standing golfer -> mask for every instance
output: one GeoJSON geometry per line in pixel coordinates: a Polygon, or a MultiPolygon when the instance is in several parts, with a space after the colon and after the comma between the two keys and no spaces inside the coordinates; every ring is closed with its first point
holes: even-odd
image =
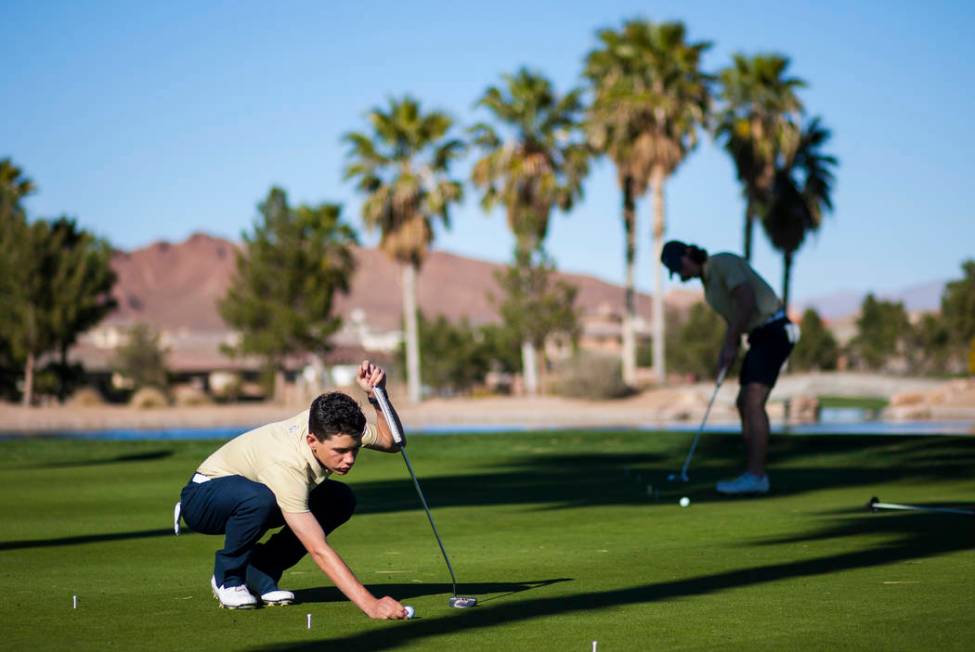
{"type": "MultiPolygon", "coordinates": [[[[357,402],[343,393],[334,392],[318,396],[307,410],[291,418],[254,429],[227,442],[202,463],[182,491],[176,515],[177,533],[180,513],[188,526],[197,533],[226,535],[223,549],[216,552],[211,588],[223,608],[255,608],[259,601],[269,605],[291,604],[295,594],[277,587],[283,571],[295,565],[307,552],[338,589],[372,619],[403,619],[407,615],[403,605],[388,596],[377,599],[362,585],[328,541],[326,536],[353,516],[356,500],[347,485],[329,479],[330,474],[345,475],[351,470],[362,446],[386,452],[399,450],[377,406],[377,426],[369,425],[357,402]],[[262,544],[257,543],[269,529],[285,526],[262,544]]],[[[375,407],[372,387],[385,387],[385,371],[366,360],[358,370],[357,381],[375,407]]]]}
{"type": "Polygon", "coordinates": [[[740,375],[740,390],[736,402],[747,452],[746,471],[733,480],[718,482],[716,488],[722,494],[763,494],[769,491],[769,479],[765,472],[770,424],[765,405],[782,367],[791,352],[798,333],[787,317],[782,303],[764,279],[759,276],[743,258],[730,253],[719,253],[709,257],[705,249],[678,241],[668,241],[664,247],[660,258],[672,275],[677,272],[683,282],[700,277],[704,288],[705,300],[728,324],[718,363],[718,372],[728,369],[736,360],[742,335],[748,334],[749,348],[742,365],[740,375]]]}

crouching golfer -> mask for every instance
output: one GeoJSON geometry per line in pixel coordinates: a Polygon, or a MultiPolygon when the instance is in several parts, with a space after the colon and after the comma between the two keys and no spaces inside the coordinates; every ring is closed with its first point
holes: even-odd
{"type": "Polygon", "coordinates": [[[746,472],[734,479],[717,483],[716,490],[723,494],[763,494],[769,491],[769,481],[766,471],[769,423],[765,405],[778,376],[798,337],[798,330],[786,316],[783,305],[764,279],[759,276],[743,258],[730,253],[719,253],[709,257],[705,249],[678,241],[669,241],[664,246],[661,257],[672,277],[675,272],[685,282],[693,278],[700,278],[704,287],[705,300],[728,324],[718,363],[718,370],[729,368],[736,360],[742,335],[748,334],[749,348],[742,365],[739,378],[740,386],[737,402],[747,454],[746,472]]]}
{"type": "MultiPolygon", "coordinates": [[[[399,450],[377,406],[377,426],[368,425],[363,413],[354,399],[342,393],[327,393],[316,398],[309,409],[287,420],[262,426],[230,440],[202,463],[181,493],[176,519],[178,529],[180,509],[187,525],[197,533],[225,535],[224,547],[216,553],[211,587],[222,608],[255,608],[259,601],[269,605],[291,604],[295,594],[277,587],[283,571],[295,565],[307,552],[340,591],[370,617],[377,619],[404,619],[407,613],[400,603],[388,596],[377,599],[360,582],[329,543],[326,536],[349,519],[355,510],[355,498],[348,486],[329,479],[330,474],[345,475],[352,469],[361,446],[387,452],[399,450]],[[284,526],[263,544],[257,543],[269,529],[284,526]]],[[[365,360],[358,370],[357,381],[376,407],[371,388],[385,386],[385,371],[365,360]]]]}

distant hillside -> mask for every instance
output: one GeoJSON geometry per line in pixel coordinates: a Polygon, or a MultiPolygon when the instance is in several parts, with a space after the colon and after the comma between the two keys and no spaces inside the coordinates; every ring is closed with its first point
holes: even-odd
{"type": "MultiPolygon", "coordinates": [[[[867,292],[847,290],[817,297],[798,302],[799,311],[812,306],[823,318],[834,320],[848,317],[858,312],[867,292]]],[[[909,312],[922,311],[932,311],[940,309],[940,299],[947,281],[933,281],[915,285],[893,292],[875,294],[878,298],[893,301],[902,301],[909,312]]]]}
{"type": "MultiPolygon", "coordinates": [[[[157,242],[130,252],[117,252],[112,262],[119,278],[114,293],[120,307],[108,318],[107,323],[146,322],[160,329],[198,331],[222,331],[227,329],[217,311],[217,301],[224,296],[233,276],[237,245],[232,242],[198,232],[182,243],[157,242]]],[[[497,321],[497,313],[488,298],[488,292],[498,292],[494,274],[502,266],[435,250],[430,254],[418,277],[418,299],[421,310],[429,316],[442,314],[452,320],[465,317],[475,324],[497,321]]],[[[397,330],[401,319],[401,274],[398,267],[377,249],[356,249],[357,269],[349,295],[337,298],[336,310],[345,317],[356,309],[364,311],[366,320],[373,329],[397,330]]],[[[577,303],[584,313],[622,312],[623,288],[585,275],[559,274],[579,288],[577,303]]],[[[681,310],[700,299],[700,292],[678,290],[667,294],[668,305],[681,310]]],[[[650,295],[638,294],[638,314],[648,320],[652,312],[650,295]]]]}

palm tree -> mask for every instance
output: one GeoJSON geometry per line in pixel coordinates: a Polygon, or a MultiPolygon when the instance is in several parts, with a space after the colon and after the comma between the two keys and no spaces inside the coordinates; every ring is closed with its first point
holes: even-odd
{"type": "Polygon", "coordinates": [[[390,99],[386,110],[376,106],[369,114],[372,133],[350,132],[343,138],[350,144],[349,163],[345,170],[345,179],[356,179],[356,188],[366,196],[362,209],[362,216],[367,229],[380,229],[380,248],[402,267],[404,321],[406,334],[407,372],[409,399],[415,403],[421,400],[420,357],[417,325],[416,276],[434,238],[433,221],[438,218],[449,228],[449,206],[463,199],[462,183],[448,177],[450,164],[464,151],[462,142],[447,135],[454,123],[447,114],[437,111],[423,113],[417,100],[405,95],[401,100],[390,99]]]}
{"type": "MultiPolygon", "coordinates": [[[[485,211],[504,205],[509,227],[515,237],[515,262],[522,265],[537,265],[545,259],[543,245],[553,207],[567,212],[582,193],[582,181],[588,172],[589,150],[580,137],[575,137],[582,111],[580,91],[576,89],[559,96],[550,81],[538,73],[522,68],[513,75],[503,75],[504,87],[490,86],[477,103],[491,113],[503,135],[493,125],[481,122],[471,128],[473,142],[484,154],[474,165],[471,177],[473,184],[481,190],[481,204],[485,211]]],[[[526,390],[531,396],[537,392],[535,343],[523,333],[522,353],[526,390]]]]}
{"type": "Polygon", "coordinates": [[[796,94],[797,89],[804,87],[806,83],[798,78],[786,76],[790,59],[771,54],[748,57],[742,54],[734,54],[732,65],[719,72],[722,105],[715,134],[734,162],[738,179],[742,185],[745,203],[743,255],[747,261],[751,258],[754,220],[767,206],[774,181],[775,171],[782,163],[782,159],[795,145],[797,125],[803,106],[796,94]]]}
{"type": "Polygon", "coordinates": [[[839,163],[836,158],[821,151],[831,136],[831,132],[822,126],[819,118],[814,118],[800,131],[797,145],[785,161],[783,167],[776,171],[768,211],[761,223],[775,248],[783,253],[783,273],[782,300],[787,311],[789,305],[791,278],[794,255],[804,242],[807,233],[817,231],[822,222],[824,211],[832,211],[833,168],[839,163]]]}
{"type": "Polygon", "coordinates": [[[653,357],[658,383],[665,381],[663,274],[660,260],[665,230],[664,183],[698,143],[698,128],[706,125],[710,102],[710,77],[700,69],[701,56],[711,45],[707,42],[687,42],[685,26],[680,22],[653,23],[642,19],[625,22],[620,32],[605,28],[597,34],[601,45],[586,56],[585,74],[593,86],[594,102],[589,114],[588,125],[593,145],[610,156],[616,166],[618,179],[623,193],[623,220],[626,233],[627,301],[624,329],[624,369],[630,383],[635,373],[635,349],[632,330],[635,313],[633,289],[633,263],[635,256],[635,199],[651,188],[653,201],[653,244],[655,276],[653,327],[653,357]]]}

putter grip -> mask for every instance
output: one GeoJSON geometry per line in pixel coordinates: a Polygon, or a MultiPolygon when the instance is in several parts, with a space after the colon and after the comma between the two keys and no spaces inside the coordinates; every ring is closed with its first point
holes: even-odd
{"type": "Polygon", "coordinates": [[[373,387],[373,393],[378,403],[389,428],[395,443],[401,446],[405,446],[405,444],[398,420],[393,413],[392,408],[384,389],[379,387],[373,387]]]}

